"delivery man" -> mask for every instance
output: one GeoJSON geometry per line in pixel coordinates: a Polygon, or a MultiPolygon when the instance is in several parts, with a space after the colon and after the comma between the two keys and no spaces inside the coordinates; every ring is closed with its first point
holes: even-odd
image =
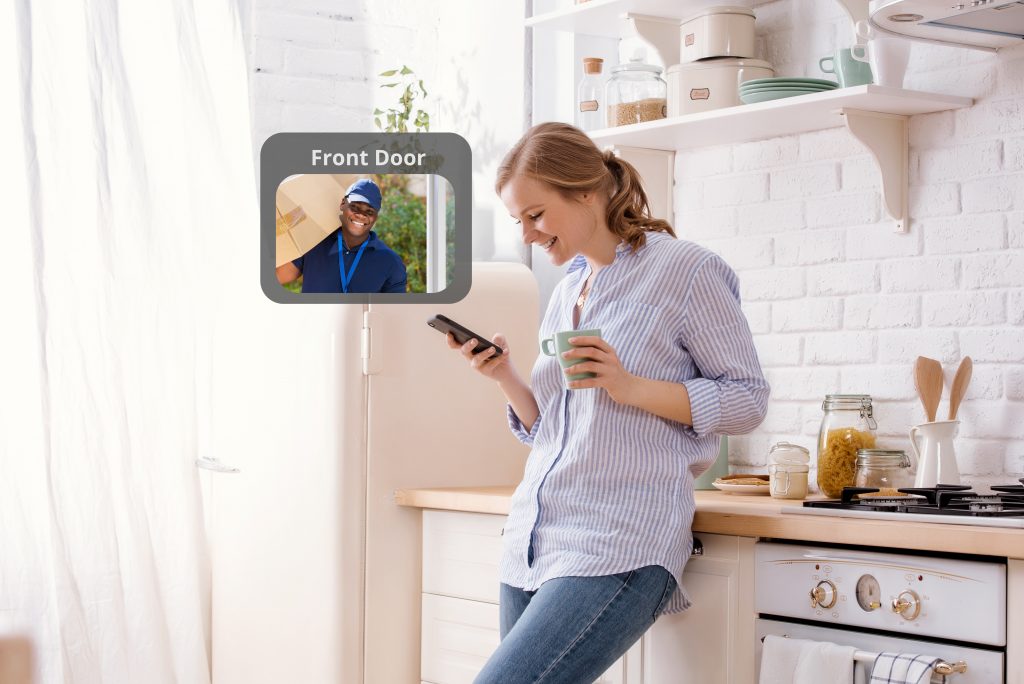
{"type": "Polygon", "coordinates": [[[285,285],[303,275],[302,293],[406,293],[407,277],[406,268],[399,255],[388,247],[371,229],[377,220],[382,204],[382,195],[378,186],[370,179],[359,179],[348,188],[341,202],[339,216],[341,224],[337,230],[325,238],[302,257],[276,268],[278,282],[285,285]]]}

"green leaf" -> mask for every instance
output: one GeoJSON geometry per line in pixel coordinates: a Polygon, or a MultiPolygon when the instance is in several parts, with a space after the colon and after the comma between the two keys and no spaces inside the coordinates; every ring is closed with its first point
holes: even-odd
{"type": "Polygon", "coordinates": [[[419,80],[419,87],[422,94],[424,98],[427,96],[427,92],[425,88],[422,80],[419,80]]]}
{"type": "Polygon", "coordinates": [[[374,115],[379,115],[384,113],[383,111],[378,108],[375,108],[373,112],[374,115]]]}
{"type": "Polygon", "coordinates": [[[374,120],[377,129],[382,129],[382,127],[381,122],[379,117],[375,117],[374,120]]]}
{"type": "Polygon", "coordinates": [[[407,67],[408,66],[403,65],[399,73],[402,75],[407,75],[413,73],[413,71],[407,67]]]}
{"type": "Polygon", "coordinates": [[[389,77],[394,76],[397,72],[398,74],[398,70],[394,69],[386,71],[380,73],[379,75],[385,77],[389,77]]]}
{"type": "Polygon", "coordinates": [[[393,87],[399,85],[398,83],[385,83],[387,84],[383,84],[379,87],[389,87],[387,88],[393,87]]]}

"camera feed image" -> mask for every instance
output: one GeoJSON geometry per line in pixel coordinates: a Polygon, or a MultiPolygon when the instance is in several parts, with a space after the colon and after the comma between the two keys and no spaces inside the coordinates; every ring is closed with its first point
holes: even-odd
{"type": "Polygon", "coordinates": [[[446,178],[432,174],[304,174],[287,177],[276,190],[276,277],[281,286],[295,293],[431,293],[443,291],[451,281],[454,262],[454,193],[446,178]]]}

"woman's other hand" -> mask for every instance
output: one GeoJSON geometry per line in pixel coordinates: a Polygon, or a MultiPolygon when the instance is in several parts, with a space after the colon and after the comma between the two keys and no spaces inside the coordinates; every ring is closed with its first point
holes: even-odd
{"type": "Polygon", "coordinates": [[[567,382],[570,389],[584,389],[598,387],[605,389],[611,398],[619,404],[631,404],[629,399],[636,385],[637,377],[627,372],[622,365],[611,345],[600,337],[592,336],[581,336],[568,339],[575,346],[561,355],[566,359],[581,358],[585,360],[564,370],[566,375],[588,372],[596,374],[597,377],[567,382]]]}
{"type": "Polygon", "coordinates": [[[474,370],[487,377],[498,382],[508,380],[514,371],[510,361],[510,350],[505,336],[499,333],[493,336],[491,342],[501,348],[503,353],[496,356],[494,348],[490,347],[478,353],[472,353],[479,341],[472,339],[460,346],[451,333],[447,333],[447,343],[449,348],[458,350],[474,370]]]}

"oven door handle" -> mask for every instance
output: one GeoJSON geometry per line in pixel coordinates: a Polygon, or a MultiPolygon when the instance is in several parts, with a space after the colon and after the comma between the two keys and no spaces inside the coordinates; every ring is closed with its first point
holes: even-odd
{"type": "MultiPolygon", "coordinates": [[[[955,674],[962,674],[967,672],[968,668],[966,661],[960,660],[952,663],[940,660],[933,667],[933,673],[936,675],[947,676],[955,674]]],[[[879,654],[872,652],[856,650],[853,659],[870,665],[874,663],[879,654]]],[[[760,640],[763,643],[766,637],[762,636],[760,640]]],[[[790,638],[787,634],[783,638],[790,638]]]]}

